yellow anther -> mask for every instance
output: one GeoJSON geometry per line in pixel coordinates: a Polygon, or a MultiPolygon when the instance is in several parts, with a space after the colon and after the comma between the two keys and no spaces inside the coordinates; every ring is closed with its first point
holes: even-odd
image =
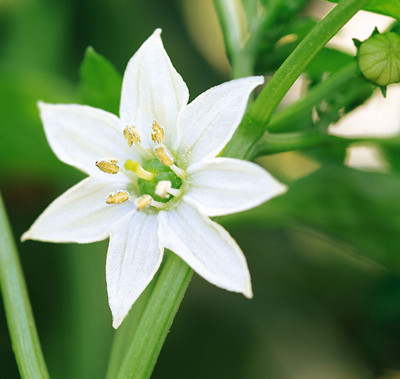
{"type": "Polygon", "coordinates": [[[144,169],[140,166],[139,162],[130,160],[127,160],[125,163],[124,168],[132,172],[137,176],[142,179],[146,180],[151,181],[155,178],[155,174],[148,171],[144,169]]]}
{"type": "Polygon", "coordinates": [[[152,204],[153,200],[153,199],[150,195],[146,194],[141,196],[135,201],[136,207],[136,209],[139,211],[150,206],[152,204]]]}
{"type": "Polygon", "coordinates": [[[130,147],[135,143],[141,143],[141,139],[140,135],[137,130],[134,126],[126,126],[124,130],[123,129],[123,134],[130,147]]]}
{"type": "Polygon", "coordinates": [[[129,198],[129,193],[125,191],[119,190],[108,195],[106,199],[106,203],[109,204],[120,204],[126,202],[129,198]]]}
{"type": "Polygon", "coordinates": [[[172,186],[170,181],[161,181],[157,183],[154,193],[158,196],[166,199],[170,197],[169,192],[170,191],[172,186]]]}
{"type": "Polygon", "coordinates": [[[96,166],[102,171],[109,174],[115,174],[119,172],[118,160],[112,159],[103,159],[95,162],[96,166]]]}
{"type": "Polygon", "coordinates": [[[170,167],[171,166],[175,163],[174,162],[172,155],[168,149],[161,145],[158,145],[154,150],[155,153],[158,159],[165,165],[170,167]]]}
{"type": "Polygon", "coordinates": [[[163,127],[159,125],[157,121],[153,121],[151,135],[153,142],[162,143],[164,138],[164,131],[163,127]]]}

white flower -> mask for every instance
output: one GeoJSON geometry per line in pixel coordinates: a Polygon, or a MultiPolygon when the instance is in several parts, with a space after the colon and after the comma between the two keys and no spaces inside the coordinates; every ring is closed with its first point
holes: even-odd
{"type": "Polygon", "coordinates": [[[254,88],[263,83],[263,77],[250,77],[231,81],[212,88],[188,104],[188,90],[181,76],[175,71],[162,44],[160,30],[156,30],[131,59],[124,74],[119,118],[102,110],[82,105],[63,105],[39,104],[41,117],[49,144],[60,160],[81,170],[89,176],[55,200],[21,238],[45,241],[89,243],[110,237],[106,267],[107,288],[114,328],[119,326],[136,300],[149,283],[159,268],[165,248],[172,250],[205,279],[219,287],[252,297],[251,281],[245,258],[240,248],[224,228],[207,218],[245,210],[255,206],[285,191],[285,187],[256,164],[235,159],[216,157],[231,138],[244,113],[249,95],[254,88]]]}

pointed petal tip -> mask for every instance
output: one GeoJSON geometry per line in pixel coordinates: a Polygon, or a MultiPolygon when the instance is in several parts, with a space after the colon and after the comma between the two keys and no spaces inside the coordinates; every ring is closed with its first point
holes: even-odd
{"type": "Polygon", "coordinates": [[[249,283],[247,288],[242,292],[244,296],[248,299],[252,299],[253,297],[253,292],[251,286],[251,284],[249,283]]]}
{"type": "Polygon", "coordinates": [[[112,326],[114,329],[118,329],[122,322],[124,318],[118,317],[117,318],[113,318],[112,326]]]}
{"type": "Polygon", "coordinates": [[[286,185],[281,183],[280,182],[277,188],[277,196],[279,196],[285,194],[289,189],[290,188],[286,185]]]}
{"type": "Polygon", "coordinates": [[[22,242],[24,242],[29,239],[30,239],[30,230],[29,230],[25,232],[24,232],[20,238],[21,243],[22,242]]]}
{"type": "Polygon", "coordinates": [[[37,107],[38,107],[41,112],[47,105],[46,103],[40,100],[38,101],[37,102],[37,107]]]}
{"type": "Polygon", "coordinates": [[[161,36],[162,30],[161,28],[157,28],[153,33],[153,35],[161,36]]]}

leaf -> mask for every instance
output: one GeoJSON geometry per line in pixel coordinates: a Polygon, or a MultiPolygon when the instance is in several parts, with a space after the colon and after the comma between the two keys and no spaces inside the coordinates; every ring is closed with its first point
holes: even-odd
{"type": "Polygon", "coordinates": [[[293,183],[289,188],[289,192],[285,195],[277,198],[250,212],[244,213],[242,217],[230,216],[223,219],[224,224],[230,224],[236,222],[255,225],[273,225],[279,224],[284,226],[296,224],[305,225],[352,246],[356,253],[380,264],[398,273],[400,272],[400,255],[397,250],[400,243],[400,224],[398,215],[400,214],[400,197],[396,195],[400,192],[400,175],[371,172],[364,172],[339,165],[327,164],[312,174],[293,183]]]}
{"type": "MultiPolygon", "coordinates": [[[[393,17],[400,20],[400,0],[372,0],[362,9],[369,11],[393,17]]],[[[337,3],[341,1],[347,1],[345,0],[330,0],[328,1],[337,3]]]]}
{"type": "Polygon", "coordinates": [[[324,73],[337,71],[341,68],[350,63],[354,60],[354,57],[346,53],[342,52],[338,50],[325,47],[326,48],[321,49],[320,51],[310,63],[306,69],[307,74],[313,79],[316,78],[320,78],[324,73]]]}
{"type": "Polygon", "coordinates": [[[80,71],[81,80],[79,87],[80,98],[82,103],[98,108],[103,109],[118,115],[120,97],[122,82],[122,77],[112,64],[107,60],[96,52],[92,47],[88,47],[85,53],[84,59],[80,71]]]}

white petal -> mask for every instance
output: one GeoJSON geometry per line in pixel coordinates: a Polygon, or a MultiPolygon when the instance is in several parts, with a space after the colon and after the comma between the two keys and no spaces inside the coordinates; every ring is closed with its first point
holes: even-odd
{"type": "Polygon", "coordinates": [[[125,155],[124,151],[127,149],[127,144],[124,138],[118,118],[114,115],[99,109],[87,106],[71,104],[71,105],[39,103],[40,113],[48,141],[52,149],[59,159],[66,163],[75,167],[88,174],[95,175],[103,175],[95,165],[96,160],[106,158],[119,158],[125,155]]]}
{"type": "Polygon", "coordinates": [[[194,201],[202,213],[211,216],[218,216],[242,211],[257,206],[270,199],[285,192],[287,188],[275,179],[266,171],[256,164],[236,159],[226,158],[213,158],[208,160],[200,162],[188,168],[188,173],[192,182],[191,187],[186,196],[194,201]]]}
{"type": "Polygon", "coordinates": [[[233,292],[241,292],[247,297],[252,297],[250,276],[245,258],[240,248],[226,230],[216,223],[203,216],[191,205],[182,201],[175,210],[163,211],[159,212],[159,219],[160,225],[159,234],[162,245],[178,255],[200,275],[215,285],[233,292]]]}
{"type": "Polygon", "coordinates": [[[107,287],[109,302],[113,317],[113,327],[118,328],[134,303],[150,282],[157,271],[162,261],[163,249],[160,245],[157,234],[158,230],[157,216],[153,214],[149,214],[134,211],[128,215],[118,223],[114,225],[110,238],[110,242],[107,255],[106,271],[107,287]]]}
{"type": "Polygon", "coordinates": [[[111,183],[91,178],[87,178],[71,188],[49,205],[47,209],[43,212],[30,228],[22,237],[23,241],[28,239],[52,242],[69,242],[88,243],[102,240],[108,237],[109,231],[114,223],[118,221],[122,218],[134,207],[131,201],[121,204],[106,204],[105,200],[108,194],[118,189],[125,189],[126,183],[115,181],[111,183]]]}
{"type": "Polygon", "coordinates": [[[255,87],[263,83],[264,77],[248,77],[227,82],[212,88],[200,95],[183,110],[178,119],[178,143],[173,146],[173,150],[178,150],[179,155],[183,160],[181,164],[186,165],[199,161],[207,157],[215,157],[224,147],[231,138],[242,118],[245,111],[249,95],[255,87]]]}
{"type": "Polygon", "coordinates": [[[134,125],[138,130],[145,146],[151,146],[150,136],[152,121],[157,120],[159,124],[165,128],[165,143],[168,147],[171,141],[176,138],[176,124],[179,111],[187,104],[189,94],[187,87],[182,78],[175,70],[163,46],[160,35],[162,30],[157,29],[142,45],[129,62],[124,75],[121,98],[120,111],[120,116],[123,123],[129,125],[134,125]]]}

